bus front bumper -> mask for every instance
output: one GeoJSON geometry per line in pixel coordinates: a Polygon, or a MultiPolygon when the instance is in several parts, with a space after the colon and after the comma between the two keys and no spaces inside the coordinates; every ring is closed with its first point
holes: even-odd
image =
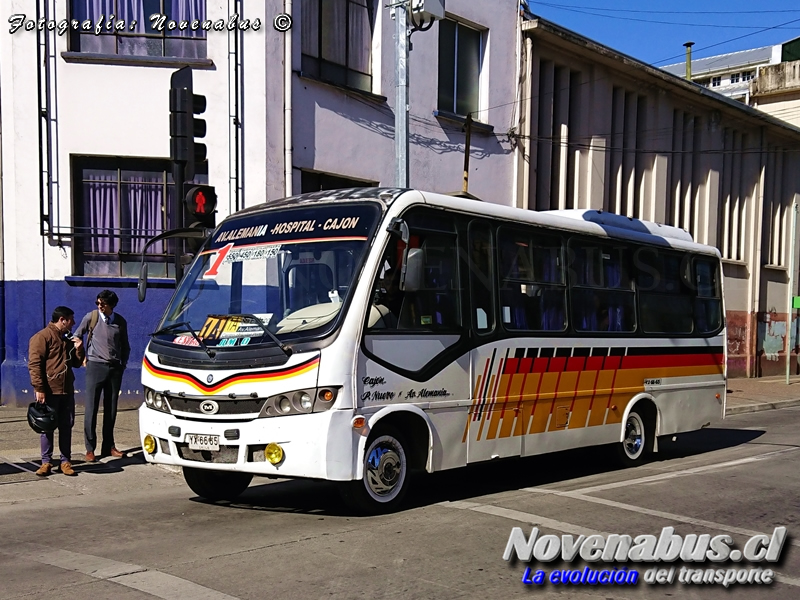
{"type": "Polygon", "coordinates": [[[325,412],[256,419],[249,421],[221,421],[181,419],[150,408],[143,404],[139,410],[140,439],[144,449],[146,436],[151,435],[156,441],[153,452],[143,451],[146,462],[225,471],[246,472],[265,476],[307,478],[347,481],[352,479],[355,471],[353,457],[357,435],[351,427],[352,411],[334,409],[325,412]],[[276,464],[269,463],[265,455],[266,446],[271,443],[278,444],[283,451],[283,459],[276,464]],[[218,441],[218,450],[198,449],[195,436],[201,436],[202,442],[218,441]]]}

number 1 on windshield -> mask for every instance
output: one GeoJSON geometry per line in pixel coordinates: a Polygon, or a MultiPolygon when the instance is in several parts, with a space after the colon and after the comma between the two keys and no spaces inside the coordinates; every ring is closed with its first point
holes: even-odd
{"type": "Polygon", "coordinates": [[[203,274],[202,278],[215,278],[218,274],[218,270],[225,258],[234,245],[232,242],[217,251],[213,260],[211,267],[203,274]]]}

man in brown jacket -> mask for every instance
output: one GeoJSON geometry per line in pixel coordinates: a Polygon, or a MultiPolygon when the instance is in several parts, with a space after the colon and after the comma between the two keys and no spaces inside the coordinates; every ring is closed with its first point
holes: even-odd
{"type": "MultiPolygon", "coordinates": [[[[71,462],[71,437],[75,414],[74,379],[72,368],[80,367],[84,358],[83,342],[78,338],[72,338],[70,334],[71,328],[75,325],[74,311],[64,306],[59,306],[53,311],[51,322],[30,339],[28,363],[31,381],[35,394],[36,402],[45,403],[55,409],[58,415],[59,448],[61,455],[61,472],[65,475],[71,476],[75,475],[71,462]]],[[[53,468],[51,461],[54,443],[54,432],[41,434],[41,445],[42,465],[35,473],[40,476],[48,476],[53,468]]]]}

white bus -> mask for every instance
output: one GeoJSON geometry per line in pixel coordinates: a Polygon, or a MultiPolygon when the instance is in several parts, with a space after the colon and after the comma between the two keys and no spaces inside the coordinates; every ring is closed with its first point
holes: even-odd
{"type": "Polygon", "coordinates": [[[344,498],[364,512],[395,510],[408,488],[412,469],[433,472],[497,458],[535,455],[572,448],[615,443],[624,464],[636,464],[657,448],[657,437],[695,430],[724,415],[726,344],[719,252],[696,242],[684,230],[591,210],[535,212],[416,190],[362,188],[305,194],[246,209],[224,220],[203,246],[176,291],[144,354],[142,376],[146,401],[140,408],[140,434],[147,461],[181,466],[188,486],[199,496],[213,500],[237,498],[255,475],[340,481],[344,498]]]}

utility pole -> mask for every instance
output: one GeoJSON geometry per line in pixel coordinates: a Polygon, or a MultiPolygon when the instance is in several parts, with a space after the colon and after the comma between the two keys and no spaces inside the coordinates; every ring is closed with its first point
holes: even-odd
{"type": "Polygon", "coordinates": [[[464,168],[462,190],[464,193],[468,193],[469,163],[469,158],[471,147],[472,114],[471,112],[467,114],[465,125],[466,133],[465,147],[464,168]]]}
{"type": "Polygon", "coordinates": [[[436,20],[443,19],[445,15],[444,0],[398,0],[388,6],[392,11],[396,26],[395,42],[396,46],[396,90],[395,113],[396,175],[396,187],[409,188],[409,115],[408,64],[410,45],[410,34],[416,31],[428,31],[436,20]],[[409,31],[409,14],[411,14],[413,28],[409,31]]]}
{"type": "Polygon", "coordinates": [[[409,187],[408,155],[409,151],[408,128],[408,106],[409,102],[408,89],[408,62],[409,50],[408,27],[407,0],[401,0],[393,5],[396,28],[396,82],[395,123],[396,161],[396,186],[402,188],[409,187]]]}

